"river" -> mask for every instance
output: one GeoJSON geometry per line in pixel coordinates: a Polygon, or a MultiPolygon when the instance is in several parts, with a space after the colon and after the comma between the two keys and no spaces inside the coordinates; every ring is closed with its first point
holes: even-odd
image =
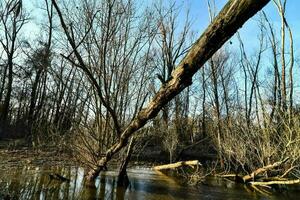
{"type": "Polygon", "coordinates": [[[127,188],[122,188],[116,187],[116,177],[117,173],[114,171],[106,171],[96,180],[96,189],[84,187],[83,182],[84,169],[70,166],[60,167],[37,167],[31,166],[29,167],[24,165],[24,167],[5,168],[4,165],[0,170],[0,199],[57,199],[72,199],[76,200],[80,199],[119,200],[124,199],[135,200],[165,200],[176,199],[180,200],[215,199],[225,200],[240,199],[299,199],[300,195],[299,191],[279,192],[271,194],[263,194],[245,189],[244,185],[239,185],[225,180],[213,178],[208,179],[198,186],[190,186],[181,184],[181,181],[174,177],[156,173],[150,169],[146,168],[130,168],[128,172],[130,183],[127,188]],[[59,174],[71,180],[63,182],[50,178],[50,174],[59,174]]]}

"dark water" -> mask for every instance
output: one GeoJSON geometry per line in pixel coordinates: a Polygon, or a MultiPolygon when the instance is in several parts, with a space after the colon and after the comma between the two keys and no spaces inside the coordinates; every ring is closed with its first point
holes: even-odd
{"type": "Polygon", "coordinates": [[[229,200],[236,199],[300,199],[300,193],[296,191],[283,192],[279,192],[270,195],[266,194],[260,194],[256,192],[245,189],[244,186],[235,184],[228,181],[217,179],[206,180],[204,184],[197,187],[181,185],[177,179],[157,173],[148,169],[130,169],[129,174],[130,184],[128,188],[120,188],[116,187],[116,172],[110,171],[103,173],[96,183],[96,189],[87,188],[83,186],[83,177],[84,173],[83,169],[74,167],[66,167],[62,168],[54,167],[37,167],[9,168],[0,168],[0,199],[66,199],[88,199],[119,200],[123,199],[152,200],[159,200],[180,199],[184,200],[211,199],[229,200]],[[62,182],[55,180],[51,180],[49,175],[55,173],[60,174],[66,177],[70,178],[70,182],[62,182]]]}

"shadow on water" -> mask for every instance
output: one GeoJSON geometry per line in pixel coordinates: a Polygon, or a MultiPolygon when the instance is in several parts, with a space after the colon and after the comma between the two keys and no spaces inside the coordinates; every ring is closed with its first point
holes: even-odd
{"type": "MultiPolygon", "coordinates": [[[[79,199],[119,200],[128,199],[149,200],[181,199],[245,199],[295,199],[291,196],[262,196],[253,192],[251,194],[242,188],[244,187],[234,184],[229,184],[223,181],[211,180],[205,184],[198,187],[190,187],[182,185],[174,178],[158,174],[148,169],[133,169],[128,171],[130,182],[128,188],[117,187],[117,173],[113,171],[109,171],[102,174],[100,178],[96,180],[95,188],[87,187],[83,186],[83,181],[84,169],[73,167],[66,167],[62,168],[58,167],[45,168],[35,167],[25,167],[23,168],[0,169],[0,199],[79,199]],[[69,179],[69,181],[60,181],[51,178],[51,174],[59,174],[69,179]]],[[[294,195],[297,200],[299,193],[294,195]]]]}

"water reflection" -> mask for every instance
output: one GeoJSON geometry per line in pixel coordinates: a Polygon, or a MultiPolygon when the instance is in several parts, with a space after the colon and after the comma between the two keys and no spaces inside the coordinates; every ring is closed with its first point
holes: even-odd
{"type": "MultiPolygon", "coordinates": [[[[119,200],[128,199],[149,200],[181,199],[258,199],[269,199],[270,197],[260,196],[253,193],[248,193],[240,186],[229,184],[223,182],[217,183],[213,183],[215,186],[205,185],[197,188],[193,187],[187,187],[180,185],[176,179],[156,173],[150,170],[141,169],[137,169],[129,171],[130,185],[126,188],[117,187],[117,182],[116,173],[112,171],[107,172],[102,174],[100,178],[96,180],[96,188],[85,187],[83,184],[84,169],[73,167],[66,167],[62,168],[56,167],[47,168],[31,167],[25,167],[20,169],[16,168],[8,170],[0,169],[0,200],[5,198],[12,199],[73,199],[75,200],[80,199],[119,200]],[[70,179],[70,181],[59,181],[51,178],[50,174],[59,174],[70,179]]],[[[278,197],[272,196],[273,199],[281,199],[278,197]]],[[[289,196],[291,199],[293,196],[289,196]]]]}

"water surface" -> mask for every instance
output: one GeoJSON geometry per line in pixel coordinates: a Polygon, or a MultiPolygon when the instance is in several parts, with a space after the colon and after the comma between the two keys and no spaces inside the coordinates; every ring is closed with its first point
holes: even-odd
{"type": "Polygon", "coordinates": [[[209,179],[199,186],[192,186],[182,185],[180,180],[174,177],[158,174],[150,169],[144,168],[137,168],[129,169],[129,173],[130,185],[126,188],[121,188],[116,186],[117,179],[116,177],[117,173],[113,171],[103,172],[96,182],[96,189],[88,188],[83,185],[84,169],[70,166],[62,167],[56,167],[52,166],[44,167],[12,167],[6,168],[3,166],[0,170],[0,199],[8,198],[13,199],[75,199],[73,200],[82,199],[121,200],[121,199],[156,200],[163,200],[176,199],[180,200],[215,199],[229,200],[236,199],[300,199],[300,193],[297,191],[284,191],[269,195],[263,195],[256,192],[245,189],[244,186],[235,184],[231,182],[218,179],[209,179]],[[49,175],[55,173],[59,174],[70,179],[69,183],[51,179],[49,175]]]}

